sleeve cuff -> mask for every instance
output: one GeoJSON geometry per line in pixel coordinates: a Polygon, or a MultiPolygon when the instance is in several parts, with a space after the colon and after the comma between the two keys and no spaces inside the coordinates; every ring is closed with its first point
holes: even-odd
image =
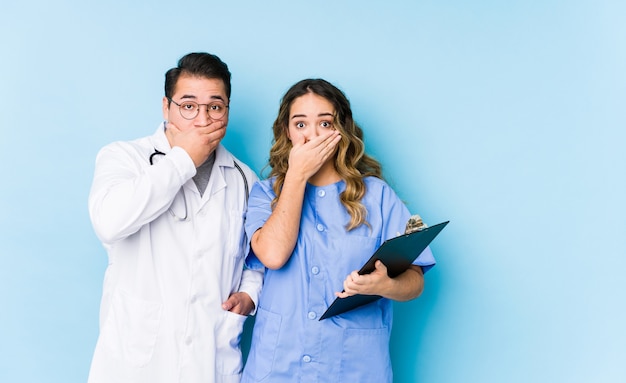
{"type": "Polygon", "coordinates": [[[245,268],[243,272],[242,280],[240,285],[239,292],[244,292],[248,294],[252,300],[254,304],[254,310],[248,315],[253,315],[257,312],[259,297],[263,282],[264,270],[253,270],[245,268]]]}

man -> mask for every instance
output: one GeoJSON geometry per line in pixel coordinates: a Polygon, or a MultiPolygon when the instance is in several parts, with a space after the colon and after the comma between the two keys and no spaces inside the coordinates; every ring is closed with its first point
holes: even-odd
{"type": "Polygon", "coordinates": [[[255,309],[263,274],[243,268],[244,256],[249,250],[243,226],[249,188],[258,178],[219,143],[226,133],[231,88],[229,67],[216,56],[206,53],[191,53],[181,58],[176,66],[165,74],[165,95],[162,105],[164,120],[153,135],[128,142],[118,142],[107,145],[98,153],[92,187],[89,198],[89,212],[96,233],[108,252],[109,264],[105,274],[100,319],[100,332],[89,376],[89,383],[112,382],[239,382],[242,364],[239,342],[245,318],[255,309]]]}

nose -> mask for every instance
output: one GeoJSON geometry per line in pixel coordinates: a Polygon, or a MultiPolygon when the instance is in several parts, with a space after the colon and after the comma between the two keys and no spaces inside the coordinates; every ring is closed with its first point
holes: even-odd
{"type": "Polygon", "coordinates": [[[315,138],[321,135],[322,131],[323,130],[319,127],[314,127],[316,126],[307,128],[305,132],[303,132],[304,135],[307,142],[314,138],[315,138]]]}
{"type": "Polygon", "coordinates": [[[212,120],[209,115],[208,106],[201,105],[198,109],[198,113],[196,117],[194,119],[195,124],[199,126],[205,126],[209,124],[212,120]]]}

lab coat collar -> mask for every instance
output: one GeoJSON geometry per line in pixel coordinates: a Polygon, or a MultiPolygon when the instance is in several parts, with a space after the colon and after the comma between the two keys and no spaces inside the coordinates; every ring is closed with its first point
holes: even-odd
{"type": "Polygon", "coordinates": [[[154,146],[154,149],[166,154],[172,149],[167,138],[165,134],[165,122],[161,122],[158,127],[156,131],[151,138],[152,145],[154,146]]]}
{"type": "Polygon", "coordinates": [[[225,173],[224,168],[234,168],[234,159],[230,153],[226,150],[224,146],[220,143],[215,151],[215,161],[209,182],[204,196],[208,196],[214,194],[227,186],[227,184],[224,173],[225,173]]]}
{"type": "Polygon", "coordinates": [[[220,143],[216,149],[215,166],[234,168],[234,158],[230,152],[220,143]]]}

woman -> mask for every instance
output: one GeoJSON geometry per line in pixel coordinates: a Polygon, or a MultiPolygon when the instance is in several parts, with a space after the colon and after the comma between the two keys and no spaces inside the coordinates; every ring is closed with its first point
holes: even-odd
{"type": "Polygon", "coordinates": [[[394,192],[382,179],[381,164],[364,152],[363,133],[352,117],[349,101],[339,89],[322,79],[307,79],[294,84],[284,96],[273,128],[274,142],[270,152],[270,178],[254,185],[251,192],[246,228],[253,252],[247,258],[249,268],[266,270],[254,328],[251,348],[242,382],[392,382],[392,374],[388,346],[392,321],[392,300],[404,301],[419,297],[423,288],[423,271],[435,264],[430,249],[425,250],[411,268],[393,279],[388,277],[385,266],[377,261],[375,272],[361,276],[356,272],[383,242],[402,233],[411,214],[394,192]],[[336,296],[345,297],[354,294],[382,295],[383,299],[320,322],[320,317],[336,296]]]}

